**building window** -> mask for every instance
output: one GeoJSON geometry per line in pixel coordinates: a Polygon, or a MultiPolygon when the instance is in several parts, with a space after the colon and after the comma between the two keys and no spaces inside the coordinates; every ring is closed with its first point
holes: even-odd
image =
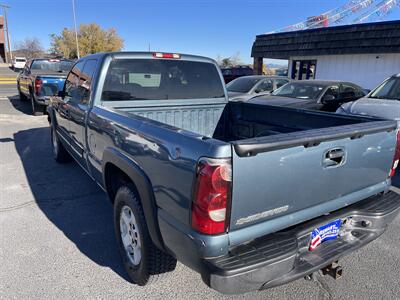
{"type": "Polygon", "coordinates": [[[293,60],[292,63],[291,78],[297,80],[304,80],[315,79],[316,72],[317,60],[293,60]]]}

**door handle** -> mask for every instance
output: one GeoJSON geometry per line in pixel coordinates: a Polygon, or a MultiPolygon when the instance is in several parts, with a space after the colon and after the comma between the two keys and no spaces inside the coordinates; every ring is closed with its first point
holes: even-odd
{"type": "Polygon", "coordinates": [[[326,151],[323,160],[323,166],[326,168],[339,166],[344,164],[346,160],[346,153],[344,149],[340,148],[337,148],[326,151]]]}
{"type": "Polygon", "coordinates": [[[327,153],[328,154],[328,158],[330,159],[334,159],[342,157],[346,154],[345,153],[343,150],[339,149],[332,150],[327,153]]]}

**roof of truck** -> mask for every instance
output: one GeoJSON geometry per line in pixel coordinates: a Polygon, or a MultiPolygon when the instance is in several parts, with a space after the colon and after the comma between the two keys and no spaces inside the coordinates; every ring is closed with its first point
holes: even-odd
{"type": "Polygon", "coordinates": [[[214,59],[207,57],[195,55],[178,53],[173,52],[151,51],[153,52],[125,51],[120,51],[118,52],[102,52],[90,55],[83,57],[85,59],[97,57],[104,57],[111,56],[117,58],[123,59],[124,58],[148,58],[150,57],[156,59],[168,59],[166,58],[158,58],[153,56],[157,53],[165,54],[175,54],[179,55],[179,58],[170,58],[179,60],[180,59],[197,61],[201,61],[213,63],[217,63],[214,59]]]}

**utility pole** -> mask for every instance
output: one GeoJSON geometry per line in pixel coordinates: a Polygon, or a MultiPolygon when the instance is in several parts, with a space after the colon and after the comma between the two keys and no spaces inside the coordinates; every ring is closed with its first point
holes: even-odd
{"type": "MultiPolygon", "coordinates": [[[[0,4],[0,8],[1,6],[3,8],[5,23],[5,28],[7,39],[8,51],[10,59],[11,61],[12,59],[12,52],[10,39],[8,23],[7,14],[7,9],[11,7],[8,6],[3,4],[0,4]]],[[[9,63],[8,59],[8,55],[5,56],[6,60],[6,63],[9,63]]]]}
{"type": "Polygon", "coordinates": [[[77,26],[76,21],[75,4],[75,0],[72,0],[73,17],[74,21],[75,33],[76,44],[77,50],[77,58],[80,59],[79,46],[78,39],[77,26]]]}

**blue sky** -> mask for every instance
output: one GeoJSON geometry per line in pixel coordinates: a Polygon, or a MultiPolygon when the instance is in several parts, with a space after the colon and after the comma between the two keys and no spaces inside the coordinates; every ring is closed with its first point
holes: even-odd
{"type": "MultiPolygon", "coordinates": [[[[251,61],[250,53],[252,44],[256,35],[284,27],[305,20],[308,16],[317,15],[343,5],[347,0],[194,0],[75,0],[78,24],[96,22],[104,28],[114,27],[125,40],[124,50],[147,50],[150,43],[152,50],[198,54],[215,58],[218,54],[225,58],[239,52],[242,60],[247,63],[251,61]]],[[[27,37],[37,37],[46,49],[50,46],[50,33],[60,33],[64,27],[73,27],[72,9],[71,0],[4,0],[0,2],[11,5],[8,15],[12,43],[20,41],[27,37]]],[[[385,20],[400,20],[400,8],[396,8],[385,20]]]]}

